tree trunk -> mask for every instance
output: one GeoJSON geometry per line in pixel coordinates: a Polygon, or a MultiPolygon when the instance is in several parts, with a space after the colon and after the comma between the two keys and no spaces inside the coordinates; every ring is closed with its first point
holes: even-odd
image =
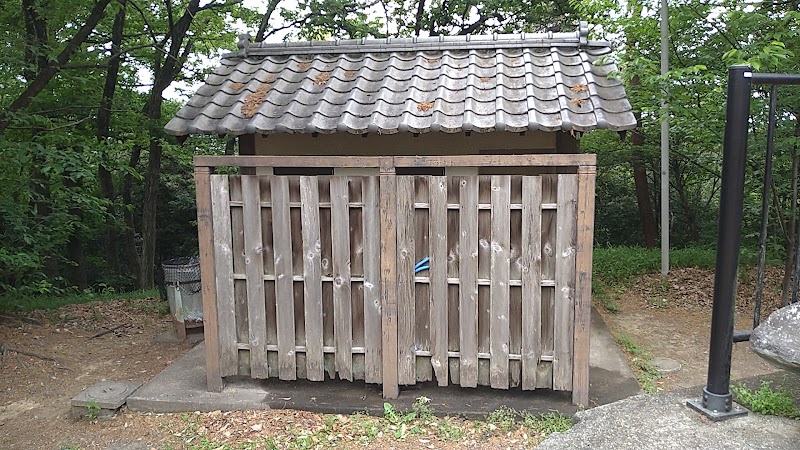
{"type": "MultiPolygon", "coordinates": [[[[113,57],[119,55],[123,37],[126,11],[125,10],[126,0],[119,0],[122,6],[115,17],[112,29],[111,47],[110,51],[111,57],[106,75],[103,93],[97,119],[97,138],[101,145],[101,162],[98,167],[98,173],[101,195],[108,203],[106,210],[108,217],[113,217],[117,214],[114,207],[115,195],[112,174],[105,165],[110,160],[105,146],[103,145],[110,135],[111,112],[121,61],[121,56],[113,57]]],[[[119,258],[117,242],[117,231],[111,220],[105,226],[105,239],[106,261],[109,271],[115,274],[119,272],[119,258]]]]}
{"type": "Polygon", "coordinates": [[[139,268],[139,289],[151,289],[154,285],[154,276],[156,249],[158,191],[160,182],[161,159],[163,151],[161,141],[164,135],[161,123],[163,96],[163,92],[173,81],[180,71],[191,48],[191,40],[184,45],[189,28],[200,9],[200,0],[191,0],[184,14],[174,25],[170,31],[170,47],[162,64],[155,67],[154,74],[154,83],[144,111],[148,121],[150,138],[148,162],[143,199],[142,230],[142,252],[139,268]]]}
{"type": "Polygon", "coordinates": [[[644,141],[644,137],[639,133],[638,128],[632,132],[631,139],[633,146],[631,162],[633,173],[638,210],[643,229],[643,234],[645,247],[650,248],[656,248],[658,230],[654,213],[650,197],[650,187],[647,178],[643,155],[640,148],[644,141]]]}

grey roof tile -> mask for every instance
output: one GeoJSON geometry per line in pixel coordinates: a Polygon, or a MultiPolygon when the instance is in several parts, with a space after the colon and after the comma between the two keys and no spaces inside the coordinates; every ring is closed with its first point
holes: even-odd
{"type": "Polygon", "coordinates": [[[228,55],[166,127],[169,134],[330,133],[394,133],[519,131],[532,130],[557,131],[586,131],[597,128],[624,130],[633,128],[636,123],[622,83],[611,76],[618,69],[607,56],[612,53],[607,44],[586,41],[584,32],[568,33],[343,41],[240,45],[240,53],[228,55]]]}

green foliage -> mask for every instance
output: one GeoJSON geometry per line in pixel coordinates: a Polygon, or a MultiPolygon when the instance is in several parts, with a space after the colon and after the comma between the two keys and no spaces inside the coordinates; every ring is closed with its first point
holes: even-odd
{"type": "Polygon", "coordinates": [[[99,414],[101,409],[99,405],[95,402],[90,402],[85,406],[86,410],[86,413],[85,417],[91,422],[97,420],[99,414]]]}
{"type": "Polygon", "coordinates": [[[647,393],[653,393],[657,392],[656,381],[662,377],[660,371],[650,363],[652,356],[644,349],[637,344],[631,336],[625,333],[620,333],[616,335],[616,342],[627,355],[633,371],[643,390],[647,393]]]}
{"type": "Polygon", "coordinates": [[[495,427],[502,432],[509,432],[514,428],[516,421],[518,415],[516,411],[509,407],[503,406],[491,412],[487,418],[487,422],[495,427]]]}
{"type": "MultiPolygon", "coordinates": [[[[601,247],[595,248],[593,258],[593,268],[594,274],[606,282],[612,283],[622,281],[636,275],[640,275],[659,271],[661,266],[661,258],[660,249],[648,249],[637,247],[601,247]]],[[[687,267],[714,268],[717,254],[714,249],[693,248],[673,249],[670,253],[670,264],[672,268],[687,267]]],[[[744,253],[741,257],[742,264],[752,261],[752,253],[744,253]]]]}
{"type": "Polygon", "coordinates": [[[543,438],[555,432],[567,432],[572,426],[572,419],[557,412],[553,412],[537,415],[527,412],[523,412],[522,415],[524,426],[533,433],[540,435],[543,438]]]}
{"type": "Polygon", "coordinates": [[[800,418],[800,409],[794,404],[798,394],[779,387],[773,389],[771,381],[763,380],[760,386],[757,390],[751,390],[741,383],[733,386],[732,390],[736,397],[736,401],[742,404],[754,412],[766,415],[773,415],[791,418],[800,418]]]}

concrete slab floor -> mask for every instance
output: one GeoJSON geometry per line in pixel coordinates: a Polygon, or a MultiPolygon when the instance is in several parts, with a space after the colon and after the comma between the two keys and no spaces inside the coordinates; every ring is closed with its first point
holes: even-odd
{"type": "MultiPolygon", "coordinates": [[[[324,382],[265,380],[256,380],[240,378],[226,379],[226,386],[221,393],[206,392],[204,348],[201,343],[172,364],[127,399],[128,410],[147,412],[171,412],[287,408],[329,413],[349,414],[358,411],[379,414],[384,411],[380,385],[334,380],[324,382]]],[[[458,415],[471,418],[481,418],[502,406],[537,413],[555,411],[570,415],[577,410],[571,403],[571,393],[548,390],[524,391],[520,389],[496,390],[487,387],[463,388],[456,386],[441,388],[434,381],[410,387],[401,387],[400,397],[390,402],[398,409],[408,409],[420,395],[431,399],[431,407],[437,414],[458,415]]],[[[599,314],[593,311],[590,353],[590,406],[606,404],[641,393],[639,385],[599,314]]]]}

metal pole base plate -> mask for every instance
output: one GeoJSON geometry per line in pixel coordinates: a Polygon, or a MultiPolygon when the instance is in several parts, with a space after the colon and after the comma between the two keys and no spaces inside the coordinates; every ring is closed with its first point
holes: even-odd
{"type": "Polygon", "coordinates": [[[714,422],[747,415],[748,411],[732,401],[730,392],[726,395],[718,395],[709,392],[704,388],[702,397],[695,399],[687,400],[686,404],[690,408],[702,414],[714,422]]]}

